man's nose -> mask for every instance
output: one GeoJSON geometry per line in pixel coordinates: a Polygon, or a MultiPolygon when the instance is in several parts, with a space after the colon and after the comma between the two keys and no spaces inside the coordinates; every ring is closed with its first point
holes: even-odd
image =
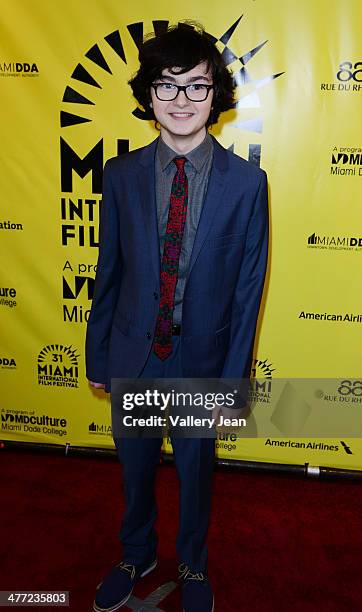
{"type": "Polygon", "coordinates": [[[189,101],[184,90],[180,90],[174,102],[179,106],[183,107],[186,105],[188,105],[189,101]]]}

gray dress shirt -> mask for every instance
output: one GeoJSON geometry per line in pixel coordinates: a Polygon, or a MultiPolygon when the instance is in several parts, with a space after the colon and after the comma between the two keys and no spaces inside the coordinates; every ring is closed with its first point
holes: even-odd
{"type": "MultiPolygon", "coordinates": [[[[182,303],[192,249],[207,188],[213,157],[213,143],[211,137],[208,133],[202,143],[186,155],[185,171],[188,181],[188,205],[182,245],[179,262],[178,279],[175,292],[175,306],[173,316],[173,323],[181,323],[182,317],[182,303]]],[[[160,251],[160,262],[162,258],[166,232],[172,182],[177,169],[173,159],[182,156],[170,148],[160,137],[157,147],[155,161],[156,197],[160,251]]]]}

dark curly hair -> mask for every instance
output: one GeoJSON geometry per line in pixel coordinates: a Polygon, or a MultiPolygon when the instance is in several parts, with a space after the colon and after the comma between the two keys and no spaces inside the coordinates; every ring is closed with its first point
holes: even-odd
{"type": "Polygon", "coordinates": [[[216,47],[212,36],[208,34],[200,24],[188,21],[170,27],[164,32],[145,39],[139,50],[140,69],[129,82],[135,98],[144,110],[142,115],[144,119],[156,120],[153,110],[150,106],[151,97],[150,92],[151,84],[160,78],[163,70],[177,68],[177,74],[181,74],[189,71],[202,62],[207,61],[207,70],[211,69],[214,87],[214,95],[212,108],[206,125],[207,127],[217,122],[220,113],[235,107],[234,93],[235,89],[234,81],[220,53],[216,47]]]}

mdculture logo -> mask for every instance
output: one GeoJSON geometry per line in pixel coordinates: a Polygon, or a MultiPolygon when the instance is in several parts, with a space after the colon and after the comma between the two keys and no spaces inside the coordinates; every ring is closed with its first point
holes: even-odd
{"type": "Polygon", "coordinates": [[[112,429],[111,425],[107,424],[104,424],[100,425],[93,422],[89,424],[88,430],[89,434],[94,435],[94,434],[112,437],[112,429]]]}
{"type": "Polygon", "coordinates": [[[297,318],[312,321],[310,320],[324,322],[326,321],[331,322],[354,323],[362,323],[362,314],[346,313],[322,313],[312,312],[300,311],[297,318]]]}
{"type": "Polygon", "coordinates": [[[321,91],[329,92],[333,91],[344,92],[357,93],[362,91],[362,61],[344,61],[339,64],[335,74],[336,82],[321,82],[320,87],[321,91]]]}
{"type": "Polygon", "coordinates": [[[80,355],[75,353],[77,351],[70,346],[64,346],[61,344],[54,344],[43,347],[39,353],[37,362],[38,384],[44,386],[65,387],[78,388],[79,384],[79,371],[78,360],[80,355]]]}
{"type": "Polygon", "coordinates": [[[84,300],[88,305],[93,297],[95,279],[94,276],[88,276],[89,272],[95,274],[97,266],[96,264],[87,264],[81,261],[74,265],[68,259],[63,266],[63,321],[71,323],[80,323],[87,322],[90,314],[90,308],[84,306],[84,300]]]}
{"type": "Polygon", "coordinates": [[[357,176],[362,177],[362,147],[339,147],[335,146],[332,151],[331,158],[330,174],[336,176],[357,176]]]}
{"type": "Polygon", "coordinates": [[[15,299],[17,295],[16,289],[13,287],[0,287],[0,306],[5,306],[11,308],[12,308],[17,306],[17,302],[15,299]]]}
{"type": "Polygon", "coordinates": [[[316,234],[315,232],[307,237],[307,248],[323,250],[362,252],[362,237],[356,236],[325,235],[321,234],[316,234]]]}
{"type": "Polygon", "coordinates": [[[6,356],[1,356],[0,359],[0,368],[3,369],[16,369],[17,365],[16,364],[15,358],[6,356]]]}
{"type": "Polygon", "coordinates": [[[39,71],[38,67],[36,63],[32,61],[0,61],[0,77],[39,77],[39,71]]]}
{"type": "Polygon", "coordinates": [[[46,414],[38,415],[34,411],[2,409],[1,412],[1,431],[5,433],[8,432],[19,432],[37,434],[48,434],[55,435],[59,437],[64,437],[67,433],[67,419],[62,417],[53,417],[46,414]]]}

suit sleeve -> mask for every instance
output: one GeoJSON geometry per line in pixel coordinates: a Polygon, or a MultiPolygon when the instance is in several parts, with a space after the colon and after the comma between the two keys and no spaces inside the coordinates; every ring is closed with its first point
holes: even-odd
{"type": "Polygon", "coordinates": [[[238,279],[233,299],[231,320],[230,341],[228,350],[222,373],[222,378],[249,379],[251,371],[254,341],[259,310],[263,289],[267,264],[269,225],[267,175],[263,170],[256,193],[254,205],[248,225],[245,248],[238,279]]]}
{"type": "Polygon", "coordinates": [[[86,356],[86,377],[93,382],[106,383],[108,347],[114,311],[119,293],[121,270],[121,255],[119,239],[119,222],[112,182],[112,171],[111,160],[108,160],[104,166],[102,200],[100,208],[99,233],[99,249],[92,305],[87,327],[85,348],[86,356]]]}

